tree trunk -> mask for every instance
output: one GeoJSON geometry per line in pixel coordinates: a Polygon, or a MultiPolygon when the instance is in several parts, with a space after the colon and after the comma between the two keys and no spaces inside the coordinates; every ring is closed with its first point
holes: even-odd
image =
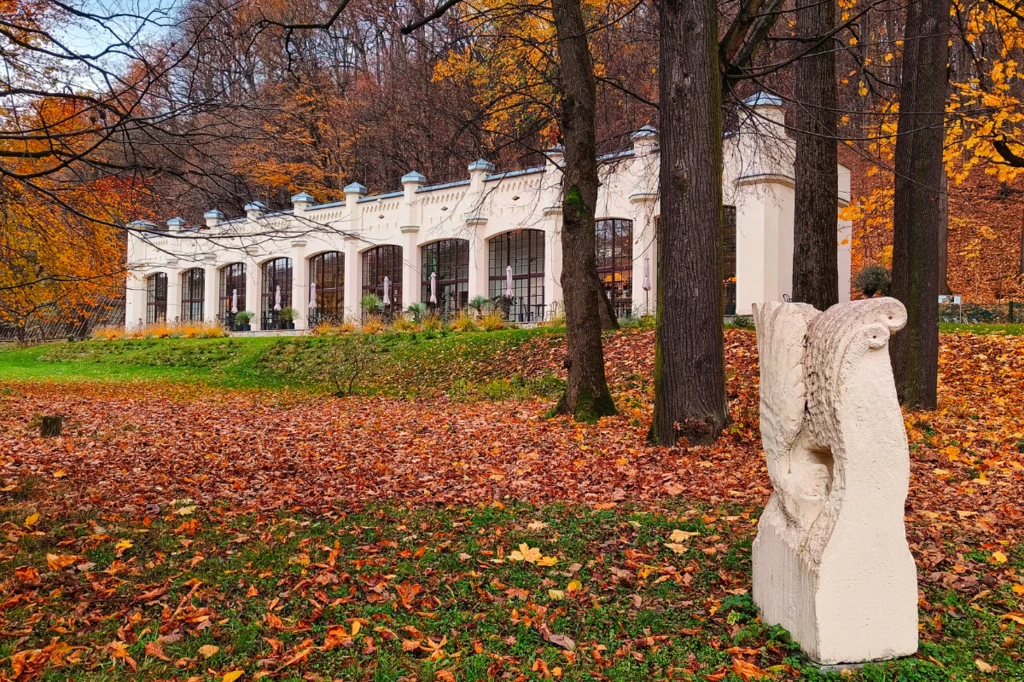
{"type": "Polygon", "coordinates": [[[940,209],[938,245],[938,278],[940,295],[949,295],[953,293],[948,282],[948,227],[949,221],[948,198],[948,177],[944,170],[941,177],[940,209]]]}
{"type": "Polygon", "coordinates": [[[596,266],[595,210],[599,185],[597,162],[596,127],[596,84],[586,31],[579,0],[552,0],[559,59],[560,122],[565,146],[565,162],[563,185],[561,241],[563,256],[561,279],[566,317],[567,345],[567,383],[565,391],[554,411],[559,414],[572,414],[577,421],[594,421],[601,416],[616,413],[606,381],[601,333],[600,300],[605,297],[599,283],[596,266]]]}
{"type": "MultiPolygon", "coordinates": [[[[795,220],[792,274],[792,296],[794,301],[810,303],[819,310],[825,310],[839,301],[837,239],[838,189],[837,116],[837,91],[835,71],[835,43],[829,39],[796,63],[796,95],[795,220]]],[[[834,0],[796,0],[797,33],[802,40],[812,42],[833,30],[835,19],[834,0]]]]}
{"type": "MultiPolygon", "coordinates": [[[[1020,248],[1020,256],[1019,269],[1018,274],[1024,277],[1024,219],[1022,219],[1021,229],[1020,248]]],[[[1021,282],[1024,284],[1024,281],[1021,282]]]]}
{"type": "Polygon", "coordinates": [[[891,356],[898,393],[902,403],[912,409],[935,409],[937,401],[939,259],[938,252],[943,168],[944,110],[948,77],[947,68],[950,0],[917,0],[908,5],[904,43],[901,96],[895,157],[894,232],[892,295],[905,304],[908,315],[906,327],[894,336],[891,345],[891,356]]]}
{"type": "Polygon", "coordinates": [[[661,143],[660,166],[661,213],[658,230],[658,301],[656,321],[654,417],[648,439],[662,445],[673,445],[683,436],[692,444],[707,444],[716,440],[729,418],[725,383],[722,302],[723,287],[721,230],[722,212],[722,161],[721,78],[717,41],[717,8],[715,0],[659,0],[660,50],[659,74],[661,143]]]}

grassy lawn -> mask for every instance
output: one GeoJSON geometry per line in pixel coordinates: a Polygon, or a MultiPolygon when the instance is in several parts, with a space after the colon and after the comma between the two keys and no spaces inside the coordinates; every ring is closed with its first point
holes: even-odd
{"type": "MultiPolygon", "coordinates": [[[[852,674],[822,673],[799,653],[784,631],[760,624],[748,592],[755,509],[690,505],[678,500],[654,512],[612,502],[598,507],[483,504],[472,507],[415,510],[390,505],[310,517],[297,513],[231,515],[226,507],[203,508],[186,499],[137,519],[81,512],[24,524],[33,511],[31,481],[1,516],[10,543],[18,545],[18,562],[0,565],[0,576],[17,587],[4,595],[1,658],[26,650],[53,650],[41,680],[219,679],[237,670],[248,680],[267,673],[276,680],[461,680],[558,678],[565,680],[749,680],[763,674],[775,679],[907,681],[976,679],[979,659],[995,668],[984,679],[1021,680],[1024,640],[1014,639],[1014,624],[998,615],[1014,597],[1007,586],[967,599],[955,591],[926,587],[922,604],[922,645],[918,657],[870,666],[852,674]]],[[[1024,571],[1024,553],[1016,547],[1008,561],[1024,571]]],[[[968,562],[967,571],[984,570],[984,565],[968,562]]]]}
{"type": "MultiPolygon", "coordinates": [[[[334,390],[326,372],[333,360],[331,347],[350,339],[332,337],[240,337],[204,339],[153,339],[114,341],[59,342],[23,348],[0,348],[0,381],[76,380],[99,381],[153,381],[198,382],[217,387],[274,389],[295,388],[316,391],[334,390]]],[[[557,395],[564,384],[553,376],[535,377],[529,383],[516,378],[516,367],[510,365],[506,354],[534,338],[562,334],[548,329],[513,329],[490,332],[359,335],[351,338],[356,343],[374,345],[373,360],[355,385],[355,393],[411,397],[440,388],[450,393],[497,398],[557,395]]]]}

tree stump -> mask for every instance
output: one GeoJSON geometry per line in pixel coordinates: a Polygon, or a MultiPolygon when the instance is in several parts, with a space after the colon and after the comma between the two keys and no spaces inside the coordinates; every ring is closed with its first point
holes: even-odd
{"type": "Polygon", "coordinates": [[[58,416],[43,416],[41,426],[41,437],[49,437],[60,436],[62,433],[62,417],[58,416]]]}

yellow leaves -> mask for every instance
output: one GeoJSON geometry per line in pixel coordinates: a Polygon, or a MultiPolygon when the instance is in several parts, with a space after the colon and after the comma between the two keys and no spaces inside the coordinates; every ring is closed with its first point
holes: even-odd
{"type": "Polygon", "coordinates": [[[244,670],[236,670],[225,673],[221,678],[221,682],[235,682],[244,675],[244,670]]]}
{"type": "Polygon", "coordinates": [[[220,648],[215,645],[208,644],[202,646],[198,649],[198,653],[205,659],[208,659],[215,655],[219,652],[220,648]]]}
{"type": "Polygon", "coordinates": [[[993,562],[997,564],[1005,564],[1008,560],[1005,554],[1000,551],[995,551],[991,557],[993,562]]]}
{"type": "Polygon", "coordinates": [[[565,592],[562,590],[552,589],[548,589],[548,595],[551,600],[561,600],[565,598],[565,592]]]}
{"type": "Polygon", "coordinates": [[[37,524],[40,519],[40,513],[33,513],[26,518],[24,522],[25,527],[30,528],[37,524]]]}
{"type": "Polygon", "coordinates": [[[130,540],[122,539],[115,544],[115,556],[122,557],[123,553],[129,549],[133,548],[133,544],[130,540]]]}
{"type": "Polygon", "coordinates": [[[974,661],[976,667],[980,672],[985,673],[989,673],[994,672],[996,668],[983,660],[979,658],[974,661]]]}
{"type": "Polygon", "coordinates": [[[84,560],[84,557],[77,555],[56,555],[48,553],[46,556],[47,563],[50,569],[56,571],[62,570],[80,561],[84,560]]]}
{"type": "Polygon", "coordinates": [[[557,563],[556,557],[545,557],[539,548],[532,548],[526,543],[522,543],[517,550],[513,550],[509,555],[509,561],[522,561],[546,567],[553,566],[557,563]]]}
{"type": "Polygon", "coordinates": [[[1014,584],[1011,589],[1012,589],[1013,593],[1019,596],[1024,596],[1024,584],[1014,584]]]}
{"type": "Polygon", "coordinates": [[[190,515],[194,513],[196,509],[196,505],[191,505],[180,508],[176,511],[175,514],[182,516],[190,515]]]}
{"type": "Polygon", "coordinates": [[[566,590],[570,595],[582,589],[582,583],[578,580],[571,580],[568,584],[566,590]]]}

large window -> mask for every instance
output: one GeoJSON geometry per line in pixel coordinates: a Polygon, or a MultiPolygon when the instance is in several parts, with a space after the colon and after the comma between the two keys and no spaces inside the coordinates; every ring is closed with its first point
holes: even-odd
{"type": "Polygon", "coordinates": [[[736,210],[735,206],[724,206],[722,228],[723,258],[724,302],[726,315],[734,315],[736,311],[736,253],[737,241],[736,210]]]}
{"type": "Polygon", "coordinates": [[[387,311],[402,310],[402,247],[395,245],[383,245],[365,251],[362,255],[362,296],[373,294],[383,301],[384,295],[384,277],[388,278],[390,282],[389,298],[391,303],[387,311]]]}
{"type": "Polygon", "coordinates": [[[544,278],[545,234],[542,230],[524,229],[493,237],[489,242],[489,290],[491,299],[501,299],[505,296],[507,285],[507,267],[512,266],[512,301],[500,303],[508,306],[508,316],[510,320],[524,322],[544,319],[544,278]]]}
{"type": "Polygon", "coordinates": [[[204,317],[205,273],[202,268],[194,268],[185,271],[181,277],[181,307],[180,320],[185,321],[202,321],[204,317]]]}
{"type": "Polygon", "coordinates": [[[612,303],[615,315],[620,318],[632,316],[632,255],[633,225],[632,221],[623,219],[604,219],[595,222],[596,238],[596,264],[598,275],[606,295],[612,303]]]}
{"type": "Polygon", "coordinates": [[[292,306],[292,281],[293,275],[292,260],[286,257],[270,260],[262,265],[261,329],[275,329],[280,327],[280,309],[292,306]]]}
{"type": "Polygon", "coordinates": [[[147,302],[146,319],[146,324],[167,322],[167,309],[168,279],[166,273],[161,272],[146,277],[147,302]]]}
{"type": "Polygon", "coordinates": [[[220,276],[218,316],[225,324],[231,324],[233,320],[232,305],[233,299],[237,294],[237,308],[239,312],[246,309],[246,267],[244,263],[234,263],[224,266],[220,271],[220,276]]]}
{"type": "Polygon", "coordinates": [[[427,244],[421,248],[422,302],[429,304],[431,291],[430,280],[432,272],[437,274],[436,291],[438,309],[444,313],[465,308],[468,302],[469,252],[469,241],[462,239],[447,239],[427,244]]]}
{"type": "Polygon", "coordinates": [[[334,251],[323,253],[310,258],[310,281],[316,284],[316,306],[315,311],[311,309],[309,314],[311,325],[318,320],[341,320],[344,316],[344,255],[339,252],[334,251]]]}

